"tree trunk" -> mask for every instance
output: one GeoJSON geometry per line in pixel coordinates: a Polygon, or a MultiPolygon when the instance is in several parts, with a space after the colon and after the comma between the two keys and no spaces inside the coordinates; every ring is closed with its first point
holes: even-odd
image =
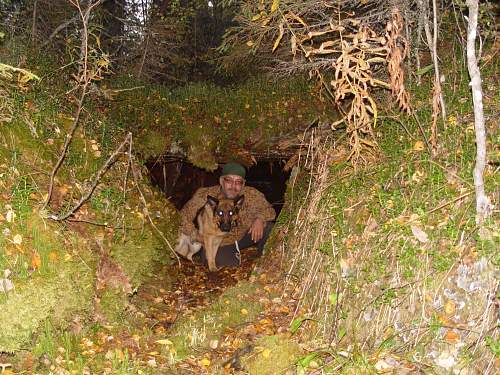
{"type": "Polygon", "coordinates": [[[475,42],[477,30],[478,12],[478,0],[467,0],[469,11],[467,42],[467,57],[468,69],[471,80],[470,84],[473,98],[476,144],[477,149],[476,156],[476,162],[473,174],[476,194],[476,220],[477,224],[481,224],[490,213],[491,207],[489,198],[485,195],[483,174],[486,163],[486,131],[483,112],[482,90],[480,72],[477,63],[475,48],[475,42]]]}

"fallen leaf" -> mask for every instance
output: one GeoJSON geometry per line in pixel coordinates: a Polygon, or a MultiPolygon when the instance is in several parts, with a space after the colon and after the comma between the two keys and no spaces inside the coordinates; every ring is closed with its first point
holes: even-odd
{"type": "Polygon", "coordinates": [[[413,149],[415,151],[423,151],[424,149],[424,145],[423,141],[418,141],[414,144],[413,149]]]}
{"type": "Polygon", "coordinates": [[[6,218],[7,222],[11,223],[12,222],[13,222],[16,216],[15,212],[11,209],[9,209],[6,214],[6,218]]]}
{"type": "Polygon", "coordinates": [[[210,348],[214,350],[217,349],[217,348],[219,344],[218,340],[214,339],[215,340],[210,340],[209,344],[210,348]]]}
{"type": "Polygon", "coordinates": [[[6,293],[7,292],[13,289],[14,289],[14,285],[11,280],[10,280],[6,278],[4,279],[0,279],[0,292],[6,293]]]}
{"type": "Polygon", "coordinates": [[[23,241],[23,240],[22,236],[20,234],[16,234],[13,238],[13,243],[17,245],[21,245],[23,241]]]}
{"type": "Polygon", "coordinates": [[[205,367],[209,367],[211,363],[211,361],[207,358],[202,358],[204,359],[200,360],[200,364],[205,367]]]}
{"type": "Polygon", "coordinates": [[[170,340],[166,339],[159,339],[161,340],[156,340],[155,342],[161,345],[173,345],[173,344],[170,340]]]}
{"type": "Polygon", "coordinates": [[[248,310],[244,308],[242,309],[241,310],[241,314],[244,315],[248,315],[248,310]]]}
{"type": "Polygon", "coordinates": [[[418,241],[424,243],[428,242],[429,240],[428,235],[421,229],[417,226],[415,225],[411,225],[411,229],[413,234],[418,241]]]}
{"type": "Polygon", "coordinates": [[[460,335],[456,333],[456,332],[452,330],[448,330],[445,335],[443,339],[449,343],[455,344],[459,342],[460,342],[460,335]]]}
{"type": "Polygon", "coordinates": [[[448,300],[445,305],[444,308],[446,314],[448,315],[452,315],[455,313],[456,309],[456,305],[452,300],[448,300]]]}
{"type": "Polygon", "coordinates": [[[273,2],[271,6],[271,13],[275,12],[279,7],[280,1],[281,0],[273,0],[273,2]]]}
{"type": "Polygon", "coordinates": [[[269,358],[271,353],[270,349],[267,348],[262,351],[262,356],[265,358],[269,358]]]}
{"type": "Polygon", "coordinates": [[[31,260],[31,266],[35,269],[39,269],[41,266],[41,258],[39,254],[38,253],[34,253],[31,260]]]}

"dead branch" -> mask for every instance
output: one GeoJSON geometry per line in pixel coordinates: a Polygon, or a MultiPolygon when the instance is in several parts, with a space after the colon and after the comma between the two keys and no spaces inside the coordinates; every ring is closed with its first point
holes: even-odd
{"type": "Polygon", "coordinates": [[[54,184],[54,179],[66,156],[69,147],[71,143],[79,123],[80,116],[87,91],[87,89],[89,82],[85,82],[82,87],[80,96],[77,103],[77,108],[72,125],[67,135],[61,154],[52,171],[51,171],[48,191],[47,196],[43,205],[42,210],[46,208],[50,202],[52,196],[54,184]]]}
{"type": "Polygon", "coordinates": [[[56,215],[49,215],[48,218],[52,220],[59,221],[65,220],[76,213],[80,209],[82,205],[90,199],[93,193],[97,187],[101,179],[111,166],[115,162],[117,158],[123,151],[127,145],[131,143],[132,138],[132,134],[128,133],[124,140],[118,147],[110,156],[99,170],[96,175],[90,189],[88,191],[79,201],[75,206],[66,213],[58,216],[56,215]]]}
{"type": "Polygon", "coordinates": [[[440,86],[436,90],[439,94],[439,100],[443,121],[445,121],[446,115],[445,105],[441,89],[441,78],[439,68],[437,49],[438,26],[437,17],[437,9],[436,0],[432,0],[433,10],[433,26],[432,35],[430,30],[429,21],[429,11],[427,2],[425,1],[422,2],[424,14],[425,14],[424,21],[424,29],[429,49],[432,57],[435,75],[435,85],[440,86]]]}

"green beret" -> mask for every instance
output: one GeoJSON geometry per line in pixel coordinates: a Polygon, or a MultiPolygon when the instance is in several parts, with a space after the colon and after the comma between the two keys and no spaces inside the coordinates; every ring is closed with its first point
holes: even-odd
{"type": "Polygon", "coordinates": [[[236,175],[241,177],[245,180],[246,172],[245,168],[241,165],[237,163],[233,162],[228,162],[230,163],[225,164],[222,170],[221,176],[230,175],[236,175]]]}

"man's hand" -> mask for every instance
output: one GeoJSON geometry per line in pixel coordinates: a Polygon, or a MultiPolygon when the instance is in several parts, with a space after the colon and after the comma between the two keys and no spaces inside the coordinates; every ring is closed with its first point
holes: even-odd
{"type": "Polygon", "coordinates": [[[253,242],[257,242],[261,240],[263,236],[264,226],[264,222],[261,218],[257,218],[250,227],[249,232],[251,236],[251,238],[253,242]]]}

